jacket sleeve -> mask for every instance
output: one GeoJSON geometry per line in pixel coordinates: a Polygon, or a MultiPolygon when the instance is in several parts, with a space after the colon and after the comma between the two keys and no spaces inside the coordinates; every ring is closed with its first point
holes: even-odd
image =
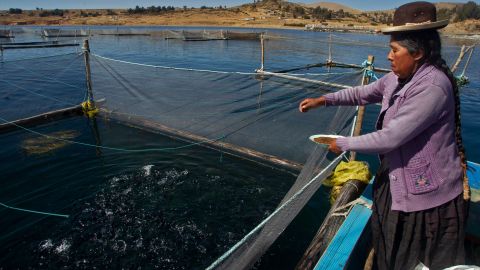
{"type": "Polygon", "coordinates": [[[411,140],[437,121],[441,117],[449,98],[444,89],[431,83],[428,87],[418,87],[411,89],[411,92],[406,95],[403,103],[400,107],[393,119],[388,122],[381,130],[367,134],[355,137],[344,137],[337,139],[337,146],[345,151],[350,150],[365,153],[372,153],[385,154],[395,149],[411,140]]]}
{"type": "Polygon", "coordinates": [[[331,106],[342,105],[364,105],[381,102],[383,97],[384,87],[384,81],[392,74],[389,74],[384,76],[380,79],[372,83],[367,85],[344,89],[336,92],[323,95],[326,99],[327,105],[333,105],[331,106]]]}

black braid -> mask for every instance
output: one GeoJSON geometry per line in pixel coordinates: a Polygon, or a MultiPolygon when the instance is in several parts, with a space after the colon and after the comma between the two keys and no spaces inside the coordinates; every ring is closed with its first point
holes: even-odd
{"type": "Polygon", "coordinates": [[[459,88],[457,84],[456,79],[450,69],[441,55],[441,40],[437,30],[425,31],[415,32],[396,34],[392,36],[392,39],[398,42],[402,46],[406,48],[412,54],[423,49],[424,55],[423,61],[434,66],[445,73],[452,85],[455,101],[455,125],[456,123],[455,134],[456,142],[460,157],[464,176],[464,197],[467,201],[470,195],[469,193],[468,180],[466,176],[467,160],[461,132],[461,123],[460,100],[459,88]]]}

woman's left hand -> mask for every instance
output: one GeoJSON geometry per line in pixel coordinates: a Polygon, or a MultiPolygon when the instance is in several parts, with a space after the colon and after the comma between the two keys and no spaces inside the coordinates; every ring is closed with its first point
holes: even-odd
{"type": "Polygon", "coordinates": [[[340,154],[343,152],[337,145],[336,142],[338,140],[334,139],[332,140],[331,141],[329,145],[328,150],[334,153],[339,155],[340,154]]]}

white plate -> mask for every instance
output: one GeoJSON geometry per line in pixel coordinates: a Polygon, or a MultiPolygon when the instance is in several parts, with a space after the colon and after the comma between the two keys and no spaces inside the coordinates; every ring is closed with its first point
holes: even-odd
{"type": "Polygon", "coordinates": [[[309,137],[310,140],[318,144],[327,145],[329,144],[326,144],[315,141],[316,138],[335,138],[335,139],[343,136],[337,135],[321,134],[316,134],[318,135],[313,135],[309,137]]]}

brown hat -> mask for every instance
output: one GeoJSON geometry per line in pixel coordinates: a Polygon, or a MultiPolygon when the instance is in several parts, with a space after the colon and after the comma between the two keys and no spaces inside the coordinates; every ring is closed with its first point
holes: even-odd
{"type": "Polygon", "coordinates": [[[434,4],[427,2],[419,1],[405,4],[397,8],[395,11],[393,19],[393,26],[382,29],[382,33],[387,34],[395,33],[399,32],[416,31],[432,29],[439,29],[444,27],[448,24],[448,20],[437,21],[436,14],[436,8],[434,4]]]}

